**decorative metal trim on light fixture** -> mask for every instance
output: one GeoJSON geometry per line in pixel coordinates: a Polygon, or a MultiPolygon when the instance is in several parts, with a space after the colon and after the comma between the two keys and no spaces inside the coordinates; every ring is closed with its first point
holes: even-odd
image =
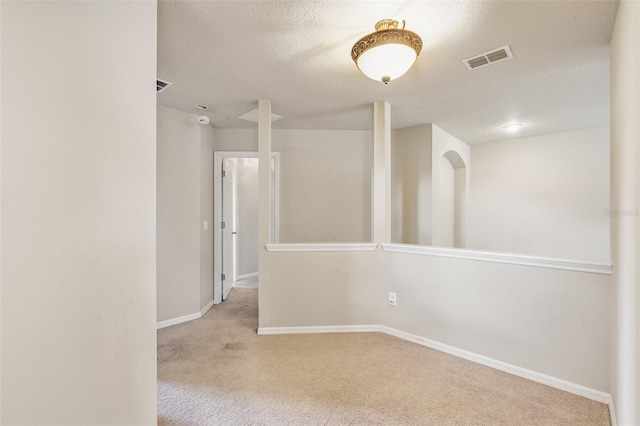
{"type": "Polygon", "coordinates": [[[414,32],[404,29],[406,21],[402,21],[402,28],[398,28],[398,21],[390,19],[384,19],[375,24],[376,31],[362,38],[355,43],[351,52],[351,57],[360,71],[371,79],[384,82],[386,85],[391,80],[398,78],[408,71],[416,60],[422,49],[422,39],[414,32]]]}

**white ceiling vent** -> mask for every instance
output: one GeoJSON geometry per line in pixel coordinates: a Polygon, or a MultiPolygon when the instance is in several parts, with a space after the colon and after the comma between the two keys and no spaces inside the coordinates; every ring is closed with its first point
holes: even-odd
{"type": "Polygon", "coordinates": [[[513,55],[509,46],[507,45],[494,50],[493,50],[471,58],[466,59],[462,61],[469,70],[471,70],[491,64],[513,58],[513,55]]]}
{"type": "Polygon", "coordinates": [[[166,89],[172,85],[173,83],[159,79],[156,79],[157,83],[156,87],[157,89],[157,93],[158,93],[166,89]]]}

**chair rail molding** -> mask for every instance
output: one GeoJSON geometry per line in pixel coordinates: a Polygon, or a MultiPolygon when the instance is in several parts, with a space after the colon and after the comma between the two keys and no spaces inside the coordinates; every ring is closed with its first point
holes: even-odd
{"type": "Polygon", "coordinates": [[[454,258],[499,263],[546,268],[607,275],[612,275],[612,267],[611,263],[607,263],[556,258],[551,258],[535,256],[461,249],[402,244],[381,244],[384,251],[420,255],[434,256],[454,258]]]}
{"type": "Polygon", "coordinates": [[[375,251],[378,246],[376,243],[283,243],[279,244],[267,244],[266,247],[267,251],[272,252],[330,252],[353,251],[375,251]]]}

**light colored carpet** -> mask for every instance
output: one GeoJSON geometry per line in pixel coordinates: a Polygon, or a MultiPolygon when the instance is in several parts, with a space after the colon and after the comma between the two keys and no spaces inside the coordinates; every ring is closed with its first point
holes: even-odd
{"type": "Polygon", "coordinates": [[[257,336],[257,290],[233,288],[227,301],[212,308],[202,319],[158,330],[158,425],[609,425],[608,406],[380,333],[257,336]]]}
{"type": "Polygon", "coordinates": [[[235,282],[233,282],[233,287],[244,288],[248,288],[257,289],[258,287],[259,281],[257,276],[253,277],[252,277],[239,280],[235,282]]]}

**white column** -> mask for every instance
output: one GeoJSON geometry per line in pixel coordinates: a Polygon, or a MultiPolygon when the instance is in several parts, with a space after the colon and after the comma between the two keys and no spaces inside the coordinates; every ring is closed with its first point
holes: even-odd
{"type": "Polygon", "coordinates": [[[258,100],[259,117],[258,124],[258,154],[259,162],[258,175],[259,183],[258,206],[259,212],[258,235],[258,267],[260,275],[259,298],[259,324],[268,312],[266,311],[268,304],[263,302],[266,296],[266,289],[268,292],[267,271],[268,267],[266,257],[268,254],[265,247],[271,240],[271,210],[270,206],[271,194],[270,182],[271,176],[271,167],[270,163],[271,149],[271,104],[269,100],[258,100]]]}
{"type": "Polygon", "coordinates": [[[639,401],[638,384],[639,379],[638,324],[638,290],[640,275],[638,264],[640,257],[640,217],[636,214],[640,208],[640,59],[640,2],[622,0],[619,4],[616,22],[612,37],[611,58],[611,208],[614,213],[611,219],[611,234],[613,273],[613,282],[615,287],[616,341],[614,349],[613,390],[617,423],[621,425],[637,425],[640,420],[638,410],[639,401]]]}
{"type": "Polygon", "coordinates": [[[265,245],[269,243],[271,238],[270,234],[271,214],[270,202],[271,196],[270,180],[271,170],[270,160],[271,152],[271,104],[269,100],[259,100],[258,104],[259,114],[258,130],[259,166],[259,246],[263,252],[265,245]]]}
{"type": "Polygon", "coordinates": [[[391,115],[390,104],[386,102],[376,102],[373,106],[373,154],[372,187],[372,241],[376,243],[391,243],[391,115]]]}

